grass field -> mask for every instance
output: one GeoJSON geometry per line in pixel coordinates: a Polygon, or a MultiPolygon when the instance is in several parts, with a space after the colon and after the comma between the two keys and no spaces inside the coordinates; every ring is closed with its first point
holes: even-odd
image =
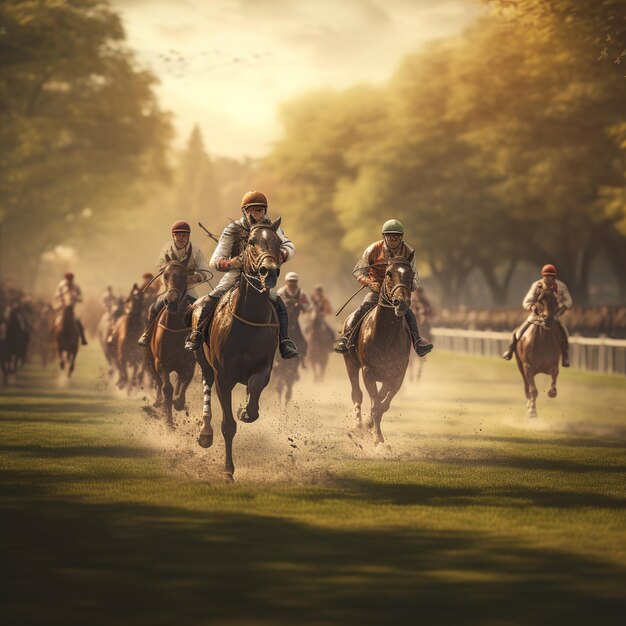
{"type": "Polygon", "coordinates": [[[271,393],[266,392],[260,422],[240,426],[235,442],[236,483],[230,486],[222,481],[223,450],[215,398],[216,444],[207,452],[194,444],[201,398],[196,388],[190,399],[190,415],[178,414],[178,429],[172,434],[145,411],[142,396],[129,398],[108,388],[100,379],[101,360],[95,346],[79,354],[76,376],[68,385],[55,371],[28,367],[8,389],[0,389],[1,464],[2,624],[250,624],[255,625],[316,624],[623,624],[626,607],[625,475],[626,461],[626,379],[572,371],[561,372],[558,398],[547,400],[547,378],[540,380],[539,420],[526,420],[521,380],[513,363],[433,353],[419,383],[407,383],[382,422],[388,445],[377,449],[348,437],[353,420],[341,358],[336,358],[324,386],[314,387],[306,377],[289,411],[279,410],[271,393]]]}

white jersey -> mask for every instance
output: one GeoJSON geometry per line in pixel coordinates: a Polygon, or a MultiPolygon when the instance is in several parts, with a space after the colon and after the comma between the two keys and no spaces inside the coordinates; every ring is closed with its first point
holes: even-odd
{"type": "Polygon", "coordinates": [[[63,279],[57,286],[55,294],[55,301],[59,307],[73,305],[82,301],[82,293],[80,287],[72,281],[71,285],[67,279],[63,279]]]}
{"type": "MultiPolygon", "coordinates": [[[[166,255],[172,259],[184,262],[188,255],[191,248],[191,257],[187,265],[190,275],[195,272],[201,275],[203,280],[211,275],[206,273],[210,271],[206,258],[199,247],[193,246],[190,241],[183,249],[177,249],[172,240],[164,245],[158,257],[156,265],[159,272],[161,272],[167,263],[166,255]]],[[[194,288],[188,285],[187,294],[197,299],[198,295],[194,288]]]]}
{"type": "MultiPolygon", "coordinates": [[[[555,282],[556,283],[555,292],[559,308],[568,310],[572,308],[573,304],[573,300],[567,286],[561,281],[557,279],[555,282]]],[[[530,311],[534,304],[536,304],[538,297],[542,290],[546,288],[545,282],[541,279],[532,284],[523,301],[522,305],[525,309],[530,311]]],[[[535,313],[531,311],[531,313],[527,319],[529,321],[533,321],[536,317],[535,313]]]]}

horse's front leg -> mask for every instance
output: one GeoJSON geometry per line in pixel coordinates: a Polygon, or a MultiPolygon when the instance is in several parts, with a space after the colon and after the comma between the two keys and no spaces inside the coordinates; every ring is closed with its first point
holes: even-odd
{"type": "Polygon", "coordinates": [[[178,372],[178,380],[175,393],[174,406],[175,409],[180,411],[184,410],[186,402],[186,392],[193,378],[195,367],[195,361],[192,361],[192,367],[178,372]]]}
{"type": "Polygon", "coordinates": [[[223,375],[216,375],[216,389],[221,406],[223,415],[222,422],[222,432],[225,444],[225,472],[228,479],[233,480],[234,471],[233,452],[233,440],[236,433],[237,427],[232,410],[232,390],[235,385],[228,380],[223,375]]]}
{"type": "Polygon", "coordinates": [[[167,425],[173,428],[172,402],[173,404],[173,386],[170,379],[170,374],[163,366],[160,360],[155,363],[155,368],[162,382],[162,390],[164,401],[164,412],[167,425]]]}
{"type": "Polygon", "coordinates": [[[381,389],[379,393],[380,405],[375,421],[373,425],[374,431],[375,444],[384,442],[384,439],[381,428],[382,416],[389,410],[391,402],[401,387],[404,378],[404,374],[389,381],[385,381],[382,385],[381,389]]]}
{"type": "Polygon", "coordinates": [[[551,386],[548,392],[548,396],[551,398],[555,398],[557,395],[557,386],[556,388],[557,382],[558,373],[558,368],[554,368],[551,374],[552,381],[551,379],[551,386]]]}
{"type": "MultiPolygon", "coordinates": [[[[366,424],[366,428],[370,430],[374,434],[377,444],[385,439],[378,439],[379,426],[377,427],[380,423],[381,412],[380,399],[380,395],[378,391],[376,379],[375,378],[367,367],[363,367],[363,378],[366,389],[370,397],[371,405],[369,418],[366,424]]],[[[382,432],[380,436],[382,437],[382,432]]]]}
{"type": "Polygon", "coordinates": [[[528,417],[534,418],[539,417],[536,408],[536,400],[538,395],[538,391],[535,382],[535,373],[530,366],[525,364],[524,367],[524,376],[526,380],[528,391],[527,413],[528,417]]]}
{"type": "Polygon", "coordinates": [[[351,386],[351,398],[353,403],[355,414],[356,423],[355,425],[357,429],[362,428],[362,409],[363,393],[360,387],[359,378],[359,366],[354,357],[347,353],[344,358],[351,386]]]}
{"type": "MultiPolygon", "coordinates": [[[[245,408],[241,407],[238,412],[238,418],[245,423],[250,423],[256,421],[259,416],[259,405],[260,395],[269,382],[271,374],[271,367],[268,365],[262,370],[249,377],[247,384],[247,402],[245,408]]],[[[288,402],[290,395],[289,383],[287,381],[287,388],[286,405],[288,402]]]]}

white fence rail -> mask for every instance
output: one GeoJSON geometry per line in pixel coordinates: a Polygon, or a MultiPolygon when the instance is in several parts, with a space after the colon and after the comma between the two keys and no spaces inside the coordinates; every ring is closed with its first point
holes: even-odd
{"type": "MultiPolygon", "coordinates": [[[[591,338],[572,335],[569,339],[570,345],[570,360],[572,367],[600,372],[626,375],[626,340],[611,339],[604,337],[591,338]]],[[[499,357],[507,348],[511,340],[511,333],[467,330],[436,327],[432,329],[433,341],[437,349],[447,350],[455,352],[485,356],[499,357]]]]}

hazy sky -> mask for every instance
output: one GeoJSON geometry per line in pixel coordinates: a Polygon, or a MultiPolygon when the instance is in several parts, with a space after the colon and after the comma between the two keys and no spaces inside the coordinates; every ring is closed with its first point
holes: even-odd
{"type": "Polygon", "coordinates": [[[276,114],[279,103],[306,91],[327,87],[342,89],[359,82],[380,82],[389,77],[402,57],[418,49],[427,41],[456,34],[477,17],[482,9],[477,0],[112,0],[112,4],[123,16],[129,43],[140,59],[157,74],[161,81],[158,92],[163,106],[174,113],[179,140],[187,138],[193,123],[200,123],[209,153],[229,156],[262,155],[281,132],[276,114]]]}

